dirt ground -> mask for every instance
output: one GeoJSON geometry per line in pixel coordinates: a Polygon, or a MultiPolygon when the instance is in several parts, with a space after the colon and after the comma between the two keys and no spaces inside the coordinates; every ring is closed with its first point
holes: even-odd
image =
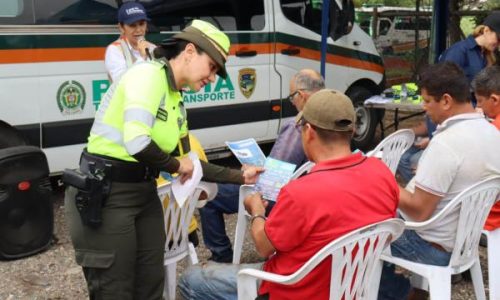
{"type": "MultiPolygon", "coordinates": [[[[3,277],[0,281],[0,299],[14,300],[21,299],[68,299],[75,300],[88,298],[84,279],[81,270],[76,264],[74,258],[74,252],[69,238],[63,210],[62,192],[54,194],[55,230],[55,242],[47,251],[27,258],[11,261],[0,261],[0,273],[3,277]]],[[[452,298],[457,300],[474,299],[472,283],[463,281],[453,284],[452,298]]],[[[248,235],[243,248],[242,262],[255,262],[261,260],[253,249],[253,244],[248,235]]],[[[233,240],[236,222],[236,215],[226,216],[227,230],[233,240]]],[[[481,263],[486,287],[487,289],[487,267],[484,248],[480,248],[481,263]]],[[[201,241],[197,251],[200,261],[206,261],[210,254],[201,241]]],[[[409,120],[400,124],[400,128],[409,127],[416,124],[419,120],[409,120]]],[[[184,268],[186,263],[182,263],[177,266],[179,275],[184,268]]],[[[386,119],[390,119],[392,114],[386,113],[386,119]]]]}

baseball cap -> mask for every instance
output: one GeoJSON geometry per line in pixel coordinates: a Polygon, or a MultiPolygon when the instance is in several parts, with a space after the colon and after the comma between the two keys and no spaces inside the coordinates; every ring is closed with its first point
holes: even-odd
{"type": "Polygon", "coordinates": [[[483,23],[483,25],[484,25],[488,26],[491,30],[495,31],[498,36],[500,36],[500,11],[495,11],[487,16],[483,23]]]}
{"type": "Polygon", "coordinates": [[[353,131],[354,129],[356,118],[355,110],[351,101],[347,96],[339,91],[331,89],[323,89],[311,95],[304,106],[303,110],[296,116],[296,122],[298,123],[304,120],[318,128],[335,131],[353,131]]]}
{"type": "Polygon", "coordinates": [[[128,25],[138,21],[143,20],[149,21],[150,19],[147,17],[145,7],[144,9],[143,5],[137,2],[126,2],[119,8],[118,13],[118,22],[123,23],[128,25]]]}
{"type": "Polygon", "coordinates": [[[225,64],[229,52],[230,42],[228,36],[210,23],[200,20],[194,20],[188,27],[184,28],[181,32],[174,35],[173,38],[185,40],[191,42],[200,48],[205,52],[216,62],[219,67],[219,70],[217,74],[223,78],[227,78],[227,73],[225,68],[225,64]]]}

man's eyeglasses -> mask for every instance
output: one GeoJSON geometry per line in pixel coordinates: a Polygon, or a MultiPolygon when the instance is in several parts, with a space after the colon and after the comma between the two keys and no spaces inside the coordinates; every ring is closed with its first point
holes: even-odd
{"type": "Polygon", "coordinates": [[[286,99],[291,102],[293,102],[293,101],[295,97],[299,92],[299,91],[303,91],[307,89],[297,89],[297,90],[289,95],[286,99]]]}

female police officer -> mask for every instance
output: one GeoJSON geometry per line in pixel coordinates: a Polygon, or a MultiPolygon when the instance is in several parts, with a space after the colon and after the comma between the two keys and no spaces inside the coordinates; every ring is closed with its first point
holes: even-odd
{"type": "MultiPolygon", "coordinates": [[[[192,90],[197,91],[210,82],[214,82],[216,74],[226,78],[225,64],[230,44],[228,37],[209,23],[196,20],[181,32],[155,50],[155,55],[164,57],[156,61],[136,64],[126,72],[118,83],[111,86],[99,108],[91,131],[86,151],[81,155],[80,168],[91,184],[87,192],[69,187],[66,193],[65,205],[77,263],[83,268],[91,299],[161,299],[164,279],[163,259],[165,236],[161,204],[158,198],[154,179],[160,170],[179,174],[182,183],[192,176],[193,165],[189,158],[174,158],[173,151],[186,152],[189,145],[185,110],[182,103],[181,88],[188,86],[192,90]]],[[[249,168],[243,172],[202,163],[204,179],[240,183],[253,183],[259,168],[249,168]]]]}

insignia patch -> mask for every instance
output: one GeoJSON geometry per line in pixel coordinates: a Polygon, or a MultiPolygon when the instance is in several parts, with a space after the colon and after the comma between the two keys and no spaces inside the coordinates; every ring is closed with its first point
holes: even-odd
{"type": "Polygon", "coordinates": [[[68,115],[80,113],[82,112],[85,104],[86,96],[85,91],[83,87],[79,82],[70,80],[63,83],[59,88],[57,94],[57,103],[60,110],[63,115],[68,115]]]}
{"type": "Polygon", "coordinates": [[[238,75],[239,82],[239,86],[240,90],[242,93],[246,98],[250,98],[253,93],[255,89],[256,83],[256,73],[255,69],[251,68],[246,68],[239,70],[239,77],[238,75]]]}

